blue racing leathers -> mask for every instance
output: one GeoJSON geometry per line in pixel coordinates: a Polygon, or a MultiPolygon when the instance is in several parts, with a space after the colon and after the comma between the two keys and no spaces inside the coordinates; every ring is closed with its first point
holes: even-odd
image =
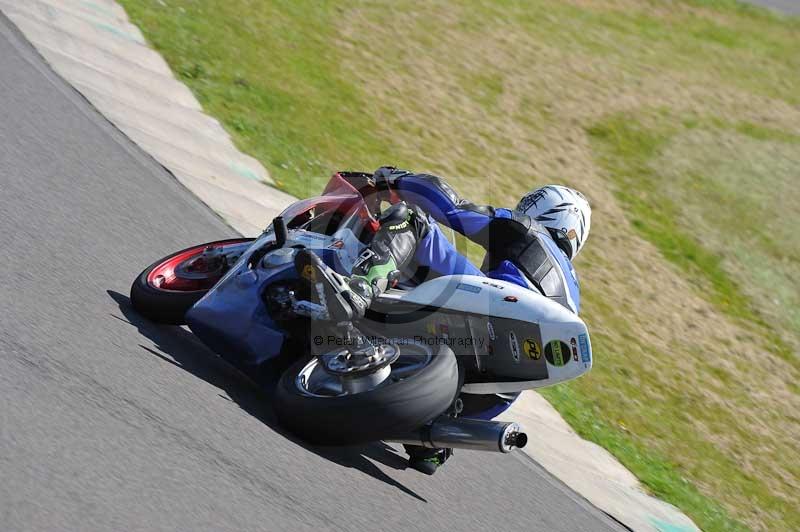
{"type": "Polygon", "coordinates": [[[486,276],[507,281],[538,291],[562,304],[574,312],[579,312],[580,298],[577,277],[570,261],[554,242],[545,228],[518,211],[474,204],[461,199],[448,184],[436,176],[403,172],[392,181],[394,199],[403,201],[426,214],[428,218],[426,230],[418,235],[414,256],[416,263],[440,275],[465,274],[486,276]],[[447,239],[438,226],[437,222],[451,228],[486,249],[486,256],[480,269],[471,264],[447,239]]]}

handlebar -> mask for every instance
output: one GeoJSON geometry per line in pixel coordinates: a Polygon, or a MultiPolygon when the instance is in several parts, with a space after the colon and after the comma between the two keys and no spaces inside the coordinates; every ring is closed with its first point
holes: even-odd
{"type": "Polygon", "coordinates": [[[272,225],[276,240],[268,242],[253,252],[248,259],[247,265],[249,269],[253,269],[266,254],[272,250],[283,247],[288,237],[288,231],[284,220],[282,216],[279,216],[273,219],[272,225]]]}

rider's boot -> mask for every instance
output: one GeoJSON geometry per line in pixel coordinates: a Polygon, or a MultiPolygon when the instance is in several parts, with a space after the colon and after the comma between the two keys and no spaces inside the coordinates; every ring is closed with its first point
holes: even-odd
{"type": "Polygon", "coordinates": [[[453,450],[449,448],[429,448],[413,445],[404,445],[405,450],[409,454],[408,463],[411,468],[428,475],[433,475],[444,463],[453,454],[453,450]]]}
{"type": "Polygon", "coordinates": [[[403,269],[412,260],[418,240],[428,231],[426,221],[409,208],[405,203],[397,203],[389,208],[381,215],[380,228],[375,235],[370,246],[359,258],[353,266],[353,276],[349,278],[339,274],[329,267],[314,253],[306,249],[300,250],[295,259],[295,267],[303,278],[312,283],[312,299],[321,304],[323,299],[331,320],[339,322],[362,318],[374,298],[384,291],[399,278],[399,270],[403,269]]]}

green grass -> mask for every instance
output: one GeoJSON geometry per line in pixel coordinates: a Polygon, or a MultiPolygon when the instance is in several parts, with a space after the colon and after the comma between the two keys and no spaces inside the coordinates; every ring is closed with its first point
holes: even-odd
{"type": "Polygon", "coordinates": [[[584,189],[595,202],[594,235],[577,265],[583,280],[584,316],[591,329],[597,360],[591,375],[545,393],[579,434],[608,448],[656,494],[683,509],[703,530],[800,529],[800,468],[795,460],[800,442],[798,347],[800,343],[800,296],[797,289],[800,212],[796,197],[800,147],[800,22],[727,0],[589,2],[581,0],[520,0],[414,3],[217,0],[120,0],[127,12],[208,111],[221,120],[241,149],[262,161],[282,189],[299,196],[317,193],[331,171],[391,164],[445,175],[471,200],[511,205],[531,186],[558,181],[584,189]],[[659,274],[647,281],[658,290],[648,296],[626,268],[647,274],[648,260],[659,274]],[[674,288],[680,278],[690,280],[689,294],[674,288]],[[693,320],[674,320],[679,331],[669,331],[673,316],[690,314],[693,320]]]}
{"type": "Polygon", "coordinates": [[[168,60],[175,73],[190,87],[206,110],[224,123],[241,149],[259,159],[269,170],[281,188],[297,196],[306,196],[317,192],[333,169],[372,167],[389,158],[390,149],[368,134],[376,125],[373,118],[361,112],[361,95],[355,85],[339,74],[335,52],[330,45],[336,30],[336,7],[323,3],[276,1],[257,6],[239,1],[212,0],[199,2],[122,1],[126,10],[168,60]]]}

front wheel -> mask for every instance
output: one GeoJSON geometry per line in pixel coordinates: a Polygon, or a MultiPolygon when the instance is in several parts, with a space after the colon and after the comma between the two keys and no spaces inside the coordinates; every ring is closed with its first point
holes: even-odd
{"type": "Polygon", "coordinates": [[[307,442],[325,445],[344,445],[371,442],[412,432],[443,413],[450,407],[458,392],[459,380],[457,364],[454,353],[447,346],[429,346],[422,344],[395,344],[400,354],[391,364],[389,376],[373,387],[355,390],[325,368],[319,357],[301,359],[284,372],[276,389],[274,404],[275,413],[282,425],[307,442]]]}
{"type": "Polygon", "coordinates": [[[141,272],[134,281],[131,287],[131,302],[135,310],[152,321],[160,323],[180,325],[185,323],[185,313],[210,290],[250,245],[254,239],[250,238],[238,238],[211,242],[190,247],[172,254],[157,261],[141,272]]]}

